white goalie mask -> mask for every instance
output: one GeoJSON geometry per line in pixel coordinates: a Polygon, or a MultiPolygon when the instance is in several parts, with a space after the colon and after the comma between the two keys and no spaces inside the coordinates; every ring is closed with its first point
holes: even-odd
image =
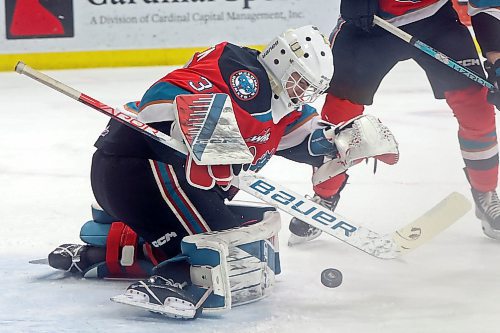
{"type": "Polygon", "coordinates": [[[288,30],[270,42],[259,56],[259,60],[263,65],[268,73],[275,98],[281,100],[282,104],[277,107],[273,107],[273,118],[276,122],[287,114],[305,104],[314,102],[328,87],[333,74],[333,58],[329,42],[316,27],[310,25],[288,30]]]}

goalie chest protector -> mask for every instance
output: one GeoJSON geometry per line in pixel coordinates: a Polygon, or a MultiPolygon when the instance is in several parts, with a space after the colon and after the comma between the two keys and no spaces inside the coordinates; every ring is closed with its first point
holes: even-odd
{"type": "Polygon", "coordinates": [[[267,72],[257,59],[259,52],[255,50],[238,46],[225,42],[199,53],[195,54],[190,62],[183,68],[173,71],[158,81],[155,85],[167,82],[195,94],[218,93],[224,93],[230,96],[238,125],[241,133],[254,157],[251,170],[256,171],[260,170],[275,153],[279,143],[288,125],[292,123],[300,117],[300,112],[294,111],[280,120],[276,125],[272,122],[271,103],[273,96],[267,72]]]}

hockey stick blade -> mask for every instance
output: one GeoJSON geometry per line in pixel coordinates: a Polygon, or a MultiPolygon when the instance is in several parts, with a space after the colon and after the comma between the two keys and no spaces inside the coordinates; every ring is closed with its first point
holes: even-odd
{"type": "Polygon", "coordinates": [[[426,213],[408,225],[398,230],[392,234],[392,238],[397,245],[401,254],[412,250],[427,242],[465,215],[472,207],[471,203],[462,195],[456,192],[453,192],[426,213]]]}
{"type": "MultiPolygon", "coordinates": [[[[232,184],[244,191],[315,227],[364,252],[381,259],[393,259],[422,244],[460,218],[465,212],[461,215],[446,221],[445,227],[428,228],[427,225],[434,221],[441,223],[438,213],[444,208],[429,211],[426,219],[418,219],[405,227],[387,235],[381,235],[364,227],[356,225],[347,219],[308,199],[272,181],[253,173],[242,173],[234,179],[232,184]],[[426,233],[422,240],[413,244],[408,241],[404,242],[400,239],[411,238],[406,231],[414,228],[421,227],[426,233]]],[[[19,63],[15,71],[26,75],[89,106],[170,147],[182,153],[187,154],[187,150],[184,144],[159,131],[153,129],[147,125],[135,120],[132,116],[124,114],[90,97],[79,92],[68,86],[53,79],[46,75],[31,68],[23,63],[19,63]]],[[[448,201],[454,203],[460,198],[462,203],[467,202],[466,198],[455,195],[448,201]]],[[[470,205],[463,204],[465,210],[469,211],[470,205]]],[[[448,207],[448,205],[439,205],[436,207],[448,207]]]]}

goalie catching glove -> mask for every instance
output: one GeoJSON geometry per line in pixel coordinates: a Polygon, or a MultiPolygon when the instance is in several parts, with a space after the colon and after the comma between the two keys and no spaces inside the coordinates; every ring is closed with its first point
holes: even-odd
{"type": "Polygon", "coordinates": [[[315,131],[310,137],[309,147],[311,155],[325,155],[324,162],[321,166],[316,169],[313,175],[312,180],[315,192],[323,198],[332,196],[336,194],[340,186],[344,183],[344,179],[340,179],[336,176],[342,174],[351,167],[365,159],[372,157],[385,163],[391,165],[397,163],[399,156],[398,145],[391,131],[375,117],[370,115],[362,115],[340,125],[335,127],[328,127],[324,129],[315,131]]]}
{"type": "MultiPolygon", "coordinates": [[[[395,164],[399,159],[398,145],[390,130],[375,117],[367,115],[357,117],[336,127],[331,126],[326,128],[315,130],[311,135],[309,141],[310,154],[314,156],[324,156],[324,162],[319,168],[314,168],[313,179],[313,187],[315,194],[312,200],[329,209],[334,211],[340,198],[340,192],[345,185],[348,177],[345,171],[350,167],[371,156],[388,164],[395,164]]],[[[320,230],[296,218],[292,218],[289,227],[291,233],[288,243],[290,247],[316,238],[321,234],[320,230]]]]}

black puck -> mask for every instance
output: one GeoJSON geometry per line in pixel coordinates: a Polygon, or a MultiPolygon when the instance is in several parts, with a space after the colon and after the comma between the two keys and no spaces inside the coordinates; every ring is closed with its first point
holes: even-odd
{"type": "Polygon", "coordinates": [[[323,270],[321,274],[321,283],[325,286],[329,288],[334,288],[340,286],[342,282],[343,277],[341,272],[339,270],[331,268],[326,268],[328,269],[323,270]]]}

